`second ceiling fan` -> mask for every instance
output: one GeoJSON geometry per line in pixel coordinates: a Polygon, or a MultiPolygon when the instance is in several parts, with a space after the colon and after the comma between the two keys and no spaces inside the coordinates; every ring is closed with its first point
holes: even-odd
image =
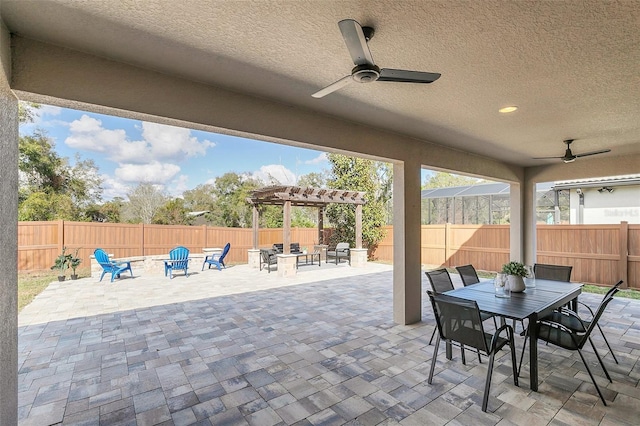
{"type": "Polygon", "coordinates": [[[355,66],[352,70],[350,75],[346,76],[313,94],[313,98],[321,98],[353,82],[364,83],[370,83],[378,81],[383,82],[418,83],[431,83],[437,80],[441,75],[440,73],[435,73],[385,68],[382,69],[375,65],[370,51],[367,42],[373,37],[374,29],[370,27],[363,27],[356,21],[352,19],[346,19],[338,23],[339,27],[355,66]]]}
{"type": "Polygon", "coordinates": [[[571,150],[570,146],[574,139],[568,139],[563,141],[567,146],[564,156],[546,157],[534,157],[534,159],[561,159],[565,163],[569,163],[574,161],[578,158],[599,154],[606,153],[611,151],[610,149],[606,149],[578,154],[573,154],[571,150]]]}

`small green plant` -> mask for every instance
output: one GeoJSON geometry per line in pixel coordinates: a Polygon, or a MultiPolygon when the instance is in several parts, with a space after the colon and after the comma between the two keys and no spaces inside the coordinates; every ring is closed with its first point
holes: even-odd
{"type": "Polygon", "coordinates": [[[76,277],[77,279],[76,268],[82,263],[82,259],[78,257],[78,253],[81,248],[77,248],[74,252],[73,255],[68,255],[69,257],[69,265],[72,270],[72,277],[76,277]]]}
{"type": "Polygon", "coordinates": [[[508,263],[503,265],[502,269],[502,273],[509,275],[519,276],[522,277],[526,276],[526,272],[525,265],[520,262],[512,261],[508,263]]]}
{"type": "Polygon", "coordinates": [[[66,247],[63,247],[62,253],[55,259],[54,264],[50,269],[58,271],[58,277],[66,277],[66,272],[70,265],[72,255],[66,253],[66,247]]]}

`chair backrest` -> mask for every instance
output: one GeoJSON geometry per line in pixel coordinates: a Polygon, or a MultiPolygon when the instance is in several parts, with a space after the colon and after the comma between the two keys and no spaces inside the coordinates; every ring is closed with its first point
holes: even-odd
{"type": "Polygon", "coordinates": [[[262,263],[271,264],[276,262],[277,258],[275,257],[276,251],[272,249],[261,249],[260,252],[262,260],[262,263]]]}
{"type": "Polygon", "coordinates": [[[283,243],[277,243],[273,244],[273,249],[278,253],[283,253],[283,249],[284,245],[283,243]]]}
{"type": "Polygon", "coordinates": [[[103,249],[99,248],[94,251],[94,256],[97,262],[102,266],[111,266],[111,262],[107,253],[103,249]]]}
{"type": "Polygon", "coordinates": [[[349,249],[350,247],[349,243],[343,242],[341,242],[336,245],[336,252],[339,251],[344,251],[349,249]]]}
{"type": "Polygon", "coordinates": [[[230,249],[230,247],[231,245],[229,241],[224,247],[222,253],[219,258],[218,261],[223,261],[230,249]]]}
{"type": "Polygon", "coordinates": [[[183,262],[174,262],[173,265],[174,268],[180,268],[186,266],[189,255],[189,249],[183,246],[178,246],[174,248],[169,252],[169,258],[173,261],[185,261],[183,262]]]}
{"type": "Polygon", "coordinates": [[[428,294],[433,307],[438,328],[441,338],[458,342],[465,345],[482,350],[489,354],[489,349],[486,341],[479,309],[477,303],[472,300],[468,300],[442,294],[439,294],[428,291],[428,294]]]}
{"type": "Polygon", "coordinates": [[[469,265],[460,266],[456,267],[456,271],[457,270],[460,276],[464,286],[466,286],[480,282],[479,278],[475,269],[470,263],[469,265]]]}
{"type": "Polygon", "coordinates": [[[544,279],[557,281],[570,282],[570,278],[572,270],[572,266],[557,265],[545,264],[541,264],[535,263],[534,268],[535,279],[544,279]]]}
{"type": "Polygon", "coordinates": [[[301,252],[300,244],[298,243],[290,243],[290,252],[293,253],[301,252]]]}
{"type": "Polygon", "coordinates": [[[623,280],[620,280],[620,281],[610,288],[605,295],[604,298],[610,297],[614,297],[612,296],[619,291],[619,287],[623,284],[623,280]]]}
{"type": "Polygon", "coordinates": [[[425,272],[428,278],[432,288],[433,292],[438,293],[443,293],[454,289],[454,287],[449,274],[445,268],[441,269],[430,271],[425,272]]]}
{"type": "Polygon", "coordinates": [[[608,304],[612,300],[614,296],[619,290],[618,286],[623,283],[620,281],[617,285],[612,288],[603,299],[600,304],[598,308],[592,318],[589,326],[584,334],[580,336],[581,340],[578,341],[578,345],[580,349],[584,346],[593,330],[597,325],[597,323],[602,315],[608,304]]]}

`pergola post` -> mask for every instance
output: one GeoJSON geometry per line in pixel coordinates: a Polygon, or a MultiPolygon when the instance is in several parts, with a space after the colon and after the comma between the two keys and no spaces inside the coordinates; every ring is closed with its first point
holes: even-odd
{"type": "Polygon", "coordinates": [[[324,212],[324,206],[319,206],[318,211],[318,245],[320,245],[324,244],[324,232],[323,228],[324,212]]]}
{"type": "Polygon", "coordinates": [[[251,268],[260,268],[261,262],[260,252],[259,247],[259,207],[256,203],[252,203],[252,234],[252,248],[248,250],[248,263],[251,268]]]}
{"type": "Polygon", "coordinates": [[[259,213],[258,206],[254,204],[253,207],[253,215],[252,219],[253,233],[253,249],[258,249],[259,247],[259,213]]]}
{"type": "Polygon", "coordinates": [[[363,208],[361,204],[356,205],[355,220],[355,239],[356,249],[362,249],[362,212],[363,208]]]}
{"type": "Polygon", "coordinates": [[[283,254],[290,254],[291,232],[291,201],[288,200],[284,202],[283,211],[283,254]]]}

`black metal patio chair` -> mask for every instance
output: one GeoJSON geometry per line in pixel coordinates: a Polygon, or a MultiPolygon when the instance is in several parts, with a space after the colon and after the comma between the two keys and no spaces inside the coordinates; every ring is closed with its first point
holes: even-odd
{"type": "Polygon", "coordinates": [[[470,265],[457,266],[456,269],[460,276],[464,286],[468,286],[480,282],[479,278],[475,269],[473,265],[469,264],[470,265]]]}
{"type": "Polygon", "coordinates": [[[590,369],[582,352],[582,350],[587,341],[589,342],[607,379],[612,382],[611,378],[591,338],[591,335],[608,304],[619,289],[617,286],[614,286],[603,299],[593,317],[590,321],[585,321],[579,317],[576,313],[568,309],[564,309],[560,312],[552,314],[553,319],[549,317],[539,321],[539,328],[538,339],[542,340],[568,350],[573,351],[577,351],[593,383],[600,398],[605,406],[607,405],[603,395],[590,369]],[[575,330],[565,325],[565,323],[571,323],[572,327],[581,328],[581,330],[575,330]],[[562,316],[573,317],[570,321],[562,316]],[[559,321],[552,320],[557,318],[559,321]]]}
{"type": "Polygon", "coordinates": [[[482,405],[482,411],[486,413],[493,367],[496,353],[506,345],[510,347],[514,384],[518,387],[518,377],[516,369],[516,360],[513,333],[512,327],[506,324],[496,330],[493,335],[485,332],[483,328],[483,322],[481,318],[481,313],[476,302],[446,295],[438,294],[428,291],[429,298],[433,307],[439,333],[436,341],[429,374],[428,383],[432,384],[440,340],[457,342],[462,346],[471,347],[484,352],[489,356],[489,361],[482,405]],[[506,331],[506,338],[499,335],[506,331]]]}

